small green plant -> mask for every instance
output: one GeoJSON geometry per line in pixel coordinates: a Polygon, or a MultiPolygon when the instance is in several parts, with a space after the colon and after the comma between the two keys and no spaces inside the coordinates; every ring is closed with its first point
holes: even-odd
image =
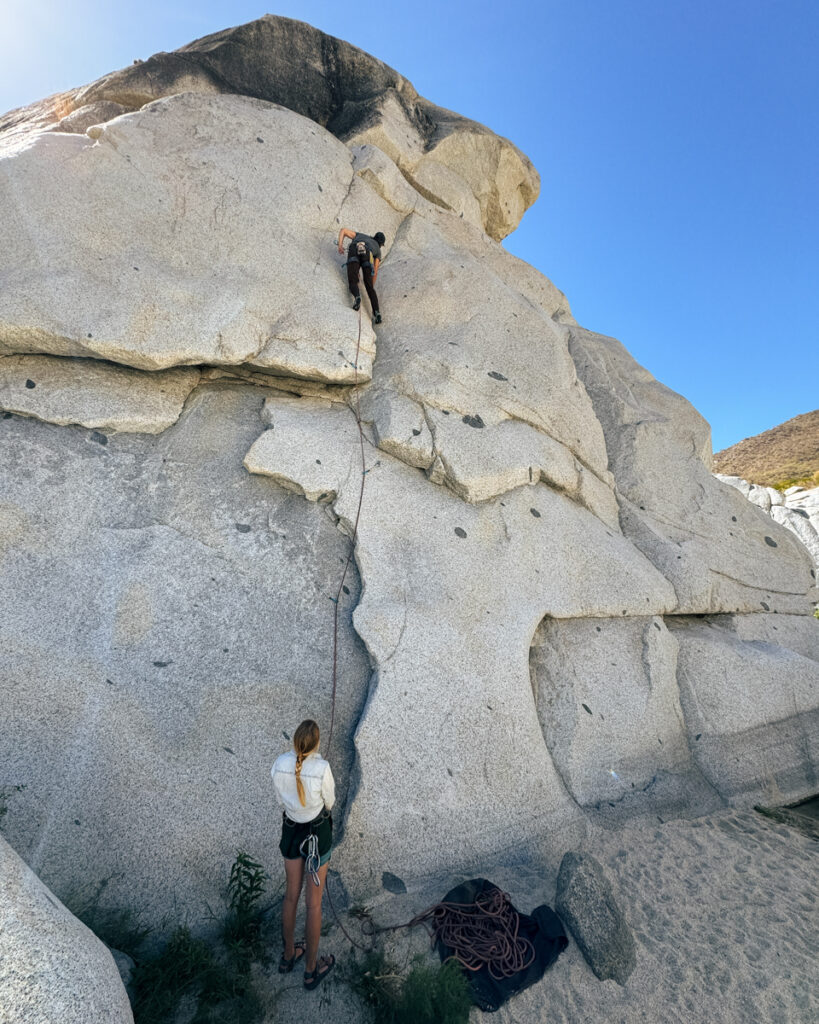
{"type": "Polygon", "coordinates": [[[252,961],[264,959],[265,952],[262,937],[262,911],[259,904],[264,893],[267,877],[260,864],[241,851],[232,866],[227,887],[229,910],[219,930],[219,942],[211,944],[193,936],[187,926],[177,927],[160,953],[150,957],[136,958],[132,1002],[135,1024],[172,1024],[184,998],[193,1001],[191,1024],[254,1024],[264,1017],[264,1009],[250,978],[252,961]]]}
{"type": "Polygon", "coordinates": [[[458,965],[453,960],[438,966],[425,964],[416,960],[409,972],[405,974],[387,959],[382,951],[369,952],[349,978],[351,986],[372,1010],[374,1018],[381,1024],[467,1024],[471,1004],[466,981],[458,965]]]}
{"type": "Polygon", "coordinates": [[[262,913],[259,903],[266,890],[267,875],[260,864],[240,850],[232,867],[227,888],[230,901],[230,910],[223,927],[223,938],[226,947],[240,970],[247,971],[252,960],[263,958],[265,951],[262,941],[262,913]]]}
{"type": "Polygon", "coordinates": [[[186,926],[180,926],[172,934],[167,944],[158,956],[138,963],[135,970],[132,1006],[136,1024],[166,1024],[172,1020],[184,995],[208,987],[218,969],[212,953],[205,942],[194,938],[186,926]]]}

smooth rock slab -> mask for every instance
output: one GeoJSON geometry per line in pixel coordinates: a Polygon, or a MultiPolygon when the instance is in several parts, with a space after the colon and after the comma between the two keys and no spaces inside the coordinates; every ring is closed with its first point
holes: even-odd
{"type": "Polygon", "coordinates": [[[557,912],[575,939],[591,969],[600,980],[614,979],[622,986],[637,965],[634,938],[616,899],[611,885],[600,863],[591,855],[569,852],[563,857],[558,877],[555,903],[557,912]]]}
{"type": "Polygon", "coordinates": [[[663,810],[664,796],[690,811],[695,789],[690,778],[692,765],[676,682],[677,643],[660,616],[561,620],[546,617],[537,629],[530,653],[530,667],[538,714],[546,742],[562,778],[576,800],[585,807],[625,810],[630,806],[663,810]]]}
{"type": "Polygon", "coordinates": [[[815,567],[819,567],[819,488],[806,489],[799,487],[789,488],[783,493],[773,488],[752,484],[740,477],[720,474],[714,474],[716,478],[737,490],[752,502],[768,512],[775,521],[790,530],[809,551],[815,567]]]}
{"type": "Polygon", "coordinates": [[[0,784],[19,785],[3,820],[4,833],[48,885],[67,900],[90,898],[104,882],[104,908],[130,907],[159,932],[185,920],[196,930],[209,926],[208,905],[217,913],[237,847],[246,850],[272,872],[281,870],[275,804],[269,769],[302,718],[318,720],[337,783],[340,824],[353,759],[352,734],[365,699],[371,668],[350,620],[360,587],[354,565],[349,568],[339,616],[338,696],[332,749],[326,746],[330,715],[334,597],[350,545],[326,511],[241,468],[242,457],[259,432],[264,390],[236,383],[200,386],[177,423],[160,435],[105,434],[80,427],[58,427],[32,419],[0,417],[0,606],[0,784]]]}
{"type": "MultiPolygon", "coordinates": [[[[353,382],[358,321],[349,304],[336,241],[341,218],[393,232],[398,215],[359,178],[354,178],[349,150],[329,133],[304,117],[269,103],[244,97],[183,94],[162,100],[90,130],[96,142],[83,135],[44,133],[0,160],[0,353],[93,356],[148,371],[201,363],[224,365],[246,364],[273,374],[336,383],[353,382]]],[[[369,379],[375,349],[372,328],[363,320],[357,379],[369,379]]]]}
{"type": "Polygon", "coordinates": [[[60,425],[76,424],[95,429],[154,434],[162,432],[179,419],[185,400],[201,378],[197,369],[179,369],[150,374],[93,360],[63,359],[46,356],[10,356],[0,358],[0,409],[60,425]]]}
{"type": "Polygon", "coordinates": [[[54,896],[4,840],[0,838],[0,1013],[0,1020],[12,1024],[133,1024],[133,1014],[114,959],[103,943],[54,896]]]}

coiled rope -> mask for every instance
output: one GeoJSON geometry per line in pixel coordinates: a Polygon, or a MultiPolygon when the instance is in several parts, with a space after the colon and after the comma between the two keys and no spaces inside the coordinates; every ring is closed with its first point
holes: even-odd
{"type": "Polygon", "coordinates": [[[456,959],[465,970],[476,972],[486,966],[491,977],[496,980],[510,977],[528,968],[535,961],[536,953],[533,942],[519,934],[520,916],[511,903],[509,895],[495,887],[478,894],[474,902],[465,904],[449,902],[439,902],[414,918],[404,927],[412,927],[423,924],[429,932],[432,946],[439,944],[453,951],[447,959],[456,959]]]}

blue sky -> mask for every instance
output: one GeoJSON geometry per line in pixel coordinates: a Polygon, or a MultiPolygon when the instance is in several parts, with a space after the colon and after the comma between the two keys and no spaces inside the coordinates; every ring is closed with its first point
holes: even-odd
{"type": "MultiPolygon", "coordinates": [[[[528,0],[512,4],[471,1],[349,4],[318,1],[270,3],[267,12],[299,18],[365,49],[399,70],[428,99],[478,120],[511,139],[532,158],[542,177],[541,197],[505,246],[547,275],[566,293],[581,324],[618,338],[653,375],[691,400],[712,424],[715,451],[819,405],[819,213],[817,209],[819,154],[819,3],[809,0],[528,0]]],[[[0,6],[0,111],[94,80],[103,73],[265,13],[266,8],[240,0],[152,0],[122,6],[96,0],[4,0],[0,6]]]]}

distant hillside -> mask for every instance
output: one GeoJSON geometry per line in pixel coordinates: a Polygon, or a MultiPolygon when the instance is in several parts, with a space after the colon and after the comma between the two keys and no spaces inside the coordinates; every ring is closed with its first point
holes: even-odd
{"type": "Polygon", "coordinates": [[[786,486],[809,479],[819,472],[819,410],[800,415],[758,435],[746,439],[714,455],[714,471],[719,473],[740,476],[751,482],[773,486],[786,486]]]}

